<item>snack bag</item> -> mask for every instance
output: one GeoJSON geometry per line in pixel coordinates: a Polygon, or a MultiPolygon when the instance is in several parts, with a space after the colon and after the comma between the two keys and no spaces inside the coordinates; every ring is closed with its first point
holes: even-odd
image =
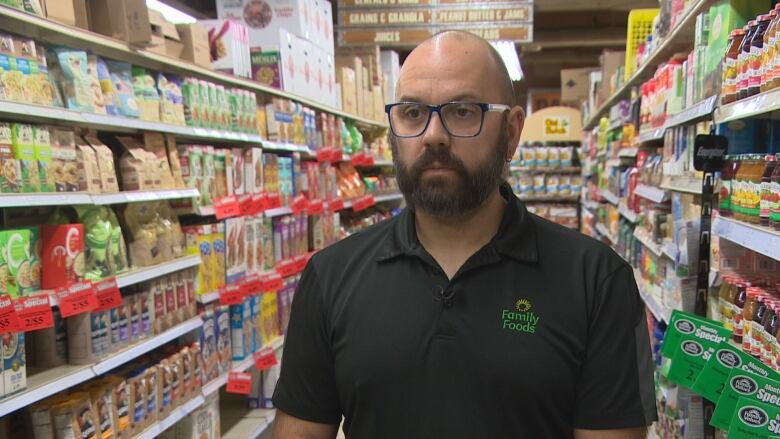
{"type": "Polygon", "coordinates": [[[51,69],[52,76],[60,83],[62,93],[67,108],[76,111],[93,113],[96,111],[95,104],[96,93],[100,91],[99,84],[93,84],[91,80],[91,76],[88,71],[88,65],[87,54],[83,51],[64,48],[54,48],[52,54],[56,57],[57,67],[51,69]],[[97,89],[93,91],[93,85],[97,85],[97,89]]]}
{"type": "Polygon", "coordinates": [[[160,122],[160,98],[156,86],[154,78],[143,68],[136,66],[132,66],[133,88],[133,92],[140,105],[140,119],[144,120],[160,122]]]}
{"type": "Polygon", "coordinates": [[[184,106],[180,79],[171,75],[166,75],[160,72],[157,77],[157,87],[160,99],[160,122],[169,123],[179,125],[185,125],[184,106]]]}
{"type": "Polygon", "coordinates": [[[105,61],[101,58],[90,56],[89,60],[92,65],[92,58],[95,58],[94,63],[97,76],[105,105],[105,110],[106,114],[118,116],[121,115],[118,105],[118,98],[115,94],[114,89],[114,85],[112,81],[111,75],[105,61]]]}
{"type": "Polygon", "coordinates": [[[102,91],[102,86],[99,79],[97,57],[93,55],[87,55],[87,77],[92,97],[92,101],[95,113],[102,114],[107,114],[106,107],[107,102],[102,91]]]}
{"type": "Polygon", "coordinates": [[[105,63],[109,73],[112,86],[112,91],[111,95],[113,104],[118,114],[126,117],[137,118],[140,116],[140,108],[133,89],[132,66],[128,63],[116,61],[110,61],[106,60],[105,63]]]}

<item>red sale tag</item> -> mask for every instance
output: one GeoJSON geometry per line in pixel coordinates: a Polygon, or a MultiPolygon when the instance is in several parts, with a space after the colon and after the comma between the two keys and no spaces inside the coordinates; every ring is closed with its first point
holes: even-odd
{"type": "Polygon", "coordinates": [[[279,193],[269,193],[267,196],[266,205],[266,209],[275,209],[281,207],[281,197],[279,193]]]}
{"type": "Polygon", "coordinates": [[[252,383],[252,375],[248,373],[234,372],[230,372],[228,376],[228,380],[226,390],[228,393],[248,395],[251,391],[252,383]]]}
{"type": "Polygon", "coordinates": [[[299,195],[294,197],[291,203],[291,209],[293,215],[297,215],[305,211],[308,205],[308,201],[304,195],[299,195]]]}
{"type": "Polygon", "coordinates": [[[341,198],[335,198],[337,199],[330,200],[328,203],[328,211],[332,213],[339,211],[344,209],[344,200],[341,198]]]}
{"type": "Polygon", "coordinates": [[[357,153],[353,155],[352,154],[350,161],[350,162],[353,166],[358,167],[362,166],[364,162],[364,157],[363,153],[357,153]]]}
{"type": "Polygon", "coordinates": [[[246,277],[242,283],[242,287],[244,296],[247,296],[257,294],[260,290],[260,280],[259,275],[255,274],[251,274],[246,277]]]}
{"type": "Polygon", "coordinates": [[[278,291],[283,288],[284,284],[282,277],[276,273],[272,273],[261,278],[261,286],[260,290],[264,292],[278,291]]]}
{"type": "Polygon", "coordinates": [[[317,160],[319,163],[328,162],[330,161],[333,153],[333,148],[327,147],[323,147],[325,148],[320,148],[317,152],[317,160]]]}
{"type": "Polygon", "coordinates": [[[276,269],[277,273],[282,277],[287,277],[292,275],[296,273],[295,271],[296,267],[295,261],[291,259],[280,262],[277,264],[276,269]]]}
{"type": "Polygon", "coordinates": [[[94,284],[94,287],[98,305],[95,311],[102,311],[118,307],[123,304],[123,299],[121,295],[115,278],[112,277],[94,284]]]}
{"type": "Polygon", "coordinates": [[[53,314],[49,300],[48,294],[39,294],[28,297],[19,298],[15,303],[15,309],[19,322],[19,328],[20,332],[25,332],[48,328],[54,326],[53,314]]]}
{"type": "Polygon", "coordinates": [[[267,202],[267,194],[263,192],[261,193],[257,193],[252,195],[251,200],[252,198],[252,213],[256,215],[263,212],[266,208],[267,202]]]}
{"type": "Polygon", "coordinates": [[[18,317],[15,310],[15,306],[10,296],[8,295],[0,295],[0,334],[11,332],[19,332],[20,324],[18,317]]]}
{"type": "Polygon", "coordinates": [[[240,206],[236,197],[234,196],[227,196],[229,197],[224,197],[218,200],[214,203],[215,214],[217,219],[219,220],[231,217],[239,216],[241,212],[240,206]]]}
{"type": "Polygon", "coordinates": [[[87,281],[72,284],[66,288],[58,288],[55,293],[58,299],[59,307],[62,317],[64,318],[94,310],[98,305],[97,299],[91,282],[87,281]]]}
{"type": "Polygon", "coordinates": [[[324,204],[322,200],[317,199],[309,202],[307,210],[308,215],[319,215],[323,213],[324,211],[324,204]]]}
{"type": "Polygon", "coordinates": [[[306,265],[308,261],[308,259],[307,255],[303,255],[299,256],[294,259],[295,267],[295,272],[296,274],[302,272],[305,268],[306,265]]]}
{"type": "Polygon", "coordinates": [[[254,215],[253,209],[254,207],[252,197],[250,194],[240,195],[238,202],[239,204],[240,216],[254,215]]]}
{"type": "Polygon", "coordinates": [[[365,154],[363,160],[363,165],[369,167],[374,166],[375,162],[373,156],[369,155],[370,154],[365,154]]]}
{"type": "Polygon", "coordinates": [[[244,298],[243,290],[239,284],[232,284],[219,289],[220,305],[237,305],[242,303],[244,298]]]}
{"type": "Polygon", "coordinates": [[[256,369],[260,371],[270,368],[278,364],[278,361],[274,350],[270,347],[266,347],[255,353],[254,352],[255,365],[256,369]]]}
{"type": "Polygon", "coordinates": [[[354,212],[358,212],[369,208],[375,205],[376,203],[375,199],[373,195],[369,194],[358,198],[353,201],[352,206],[354,212]]]}

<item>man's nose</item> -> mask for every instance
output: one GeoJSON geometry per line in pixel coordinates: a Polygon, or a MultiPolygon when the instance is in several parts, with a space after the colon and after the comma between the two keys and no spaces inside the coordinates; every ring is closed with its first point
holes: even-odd
{"type": "Polygon", "coordinates": [[[431,115],[431,119],[428,126],[423,134],[423,142],[426,147],[434,147],[449,146],[451,138],[444,125],[441,113],[435,112],[431,115]]]}

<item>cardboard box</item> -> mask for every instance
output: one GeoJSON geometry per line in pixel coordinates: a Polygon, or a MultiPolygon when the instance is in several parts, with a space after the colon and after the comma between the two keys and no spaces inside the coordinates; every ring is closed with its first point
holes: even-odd
{"type": "Polygon", "coordinates": [[[398,52],[391,50],[383,50],[380,54],[380,61],[382,70],[386,76],[384,83],[384,95],[385,103],[388,104],[395,101],[395,91],[400,74],[400,64],[398,52]]]}
{"type": "Polygon", "coordinates": [[[310,99],[315,99],[316,90],[314,77],[315,73],[316,58],[314,45],[308,41],[298,37],[293,37],[298,40],[296,46],[298,48],[296,59],[300,61],[297,63],[298,71],[296,76],[297,80],[294,86],[294,93],[310,99]]]}
{"type": "Polygon", "coordinates": [[[284,89],[282,78],[282,63],[281,52],[277,50],[269,51],[263,51],[258,48],[252,48],[250,53],[252,70],[252,79],[264,85],[279,89],[284,89]]]}
{"type": "Polygon", "coordinates": [[[164,30],[166,21],[162,15],[162,14],[154,10],[148,10],[148,14],[150,26],[150,41],[146,49],[155,53],[166,55],[165,37],[164,30]]]}
{"type": "Polygon", "coordinates": [[[251,66],[249,48],[246,38],[247,29],[240,21],[226,20],[204,20],[198,22],[207,30],[209,41],[210,53],[221,55],[216,59],[212,59],[211,68],[215,70],[224,72],[241,77],[247,77],[251,76],[251,66]]]}
{"type": "Polygon", "coordinates": [[[95,32],[134,44],[145,45],[152,43],[152,29],[149,11],[144,0],[89,0],[90,29],[95,32]]]}
{"type": "Polygon", "coordinates": [[[331,55],[335,54],[335,47],[333,23],[333,11],[331,2],[326,0],[321,0],[320,4],[322,12],[322,33],[321,38],[315,38],[315,42],[320,42],[320,47],[327,53],[331,55]]]}
{"type": "Polygon", "coordinates": [[[600,102],[606,101],[612,93],[610,85],[611,83],[610,79],[612,78],[620,67],[625,65],[625,61],[626,51],[615,51],[605,50],[600,57],[600,60],[602,68],[602,84],[600,88],[599,97],[600,102]]]}
{"type": "Polygon", "coordinates": [[[561,70],[561,101],[574,103],[588,99],[590,82],[589,80],[591,72],[600,70],[596,68],[579,68],[577,69],[565,69],[561,70]]]}
{"type": "Polygon", "coordinates": [[[264,50],[274,50],[280,46],[280,30],[285,29],[293,34],[307,39],[312,38],[310,30],[311,22],[310,13],[313,4],[312,0],[271,0],[263,2],[252,0],[216,0],[218,19],[232,19],[248,27],[248,38],[250,47],[258,47],[264,50]]]}
{"type": "Polygon", "coordinates": [[[297,65],[303,61],[299,57],[299,48],[297,47],[299,40],[295,36],[283,29],[280,29],[279,33],[280,47],[279,45],[280,59],[282,64],[281,69],[281,84],[283,90],[292,93],[296,93],[296,84],[298,81],[298,70],[297,65]]]}
{"type": "Polygon", "coordinates": [[[42,0],[43,6],[45,10],[45,16],[50,19],[58,22],[88,30],[90,29],[88,17],[87,13],[86,0],[46,0],[45,2],[42,0]]]}
{"type": "Polygon", "coordinates": [[[183,59],[204,67],[210,67],[211,63],[211,58],[209,45],[208,32],[200,23],[192,23],[190,24],[177,24],[176,28],[181,39],[183,46],[181,57],[183,59]]]}
{"type": "Polygon", "coordinates": [[[184,49],[184,45],[177,29],[177,26],[170,22],[164,20],[162,28],[164,37],[165,51],[168,56],[176,58],[181,58],[184,49]]]}

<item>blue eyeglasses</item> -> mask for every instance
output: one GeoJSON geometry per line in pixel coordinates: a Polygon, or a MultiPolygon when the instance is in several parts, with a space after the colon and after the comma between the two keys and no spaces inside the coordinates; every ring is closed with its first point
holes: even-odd
{"type": "Polygon", "coordinates": [[[397,138],[413,138],[422,135],[427,128],[434,112],[438,113],[446,131],[454,137],[477,137],[481,132],[486,112],[505,112],[511,109],[509,105],[465,102],[451,102],[439,105],[430,105],[413,102],[400,102],[386,105],[385,110],[387,114],[392,132],[397,138]]]}

